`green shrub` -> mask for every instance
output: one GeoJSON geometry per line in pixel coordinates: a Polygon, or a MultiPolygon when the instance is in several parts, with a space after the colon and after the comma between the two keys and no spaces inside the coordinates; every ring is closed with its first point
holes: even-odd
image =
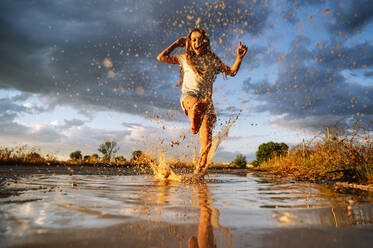
{"type": "Polygon", "coordinates": [[[70,159],[75,160],[80,160],[82,159],[82,155],[81,151],[77,150],[78,151],[71,152],[70,155],[70,159]]]}
{"type": "Polygon", "coordinates": [[[288,146],[284,143],[276,143],[271,141],[271,142],[261,144],[259,147],[257,152],[256,153],[256,164],[260,164],[263,162],[267,161],[271,158],[282,155],[287,154],[288,150],[288,146]]]}
{"type": "Polygon", "coordinates": [[[233,162],[235,165],[241,168],[245,168],[246,166],[246,157],[241,154],[238,154],[233,162]]]}
{"type": "Polygon", "coordinates": [[[141,157],[142,154],[143,156],[143,152],[141,150],[137,150],[133,152],[132,151],[132,156],[131,161],[135,161],[141,157]]]}

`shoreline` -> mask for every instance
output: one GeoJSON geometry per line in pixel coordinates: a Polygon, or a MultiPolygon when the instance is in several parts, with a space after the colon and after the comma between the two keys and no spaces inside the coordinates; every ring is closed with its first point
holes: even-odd
{"type": "Polygon", "coordinates": [[[301,182],[306,182],[320,184],[334,185],[339,187],[348,188],[358,189],[366,191],[372,191],[373,193],[373,184],[363,184],[355,183],[344,181],[333,181],[322,179],[316,179],[304,178],[293,176],[285,176],[281,173],[271,172],[271,171],[252,168],[250,170],[253,172],[261,174],[267,176],[271,176],[275,178],[279,178],[298,181],[301,182]]]}
{"type": "MultiPolygon", "coordinates": [[[[68,164],[58,163],[54,164],[40,163],[18,163],[8,164],[0,163],[0,183],[6,178],[36,174],[61,175],[118,175],[122,176],[135,175],[152,175],[153,173],[150,167],[146,166],[130,165],[116,165],[94,164],[68,164]]],[[[252,170],[245,168],[244,169],[238,168],[222,168],[217,167],[213,168],[209,168],[208,173],[247,173],[252,170]]],[[[193,168],[185,166],[176,166],[172,168],[176,173],[183,174],[188,174],[193,172],[193,168]]]]}

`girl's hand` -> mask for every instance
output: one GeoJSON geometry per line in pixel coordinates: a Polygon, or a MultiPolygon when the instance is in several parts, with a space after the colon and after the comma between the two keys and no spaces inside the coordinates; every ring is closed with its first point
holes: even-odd
{"type": "Polygon", "coordinates": [[[247,46],[242,44],[240,40],[239,45],[236,51],[238,57],[243,58],[245,55],[248,49],[247,46]]]}
{"type": "Polygon", "coordinates": [[[182,37],[177,40],[174,42],[180,47],[184,47],[186,43],[186,37],[182,37]]]}

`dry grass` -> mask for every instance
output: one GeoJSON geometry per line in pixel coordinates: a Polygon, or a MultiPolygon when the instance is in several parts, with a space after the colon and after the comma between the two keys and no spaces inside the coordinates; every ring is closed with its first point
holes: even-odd
{"type": "Polygon", "coordinates": [[[63,161],[59,160],[52,154],[40,155],[40,149],[34,147],[30,147],[26,145],[22,146],[18,146],[14,148],[0,147],[0,164],[12,165],[13,164],[24,164],[47,165],[54,165],[58,164],[69,165],[80,165],[84,164],[89,165],[117,166],[132,166],[134,165],[125,160],[118,160],[110,162],[103,161],[97,157],[91,156],[87,159],[71,160],[63,161]]]}
{"type": "Polygon", "coordinates": [[[39,149],[35,148],[31,148],[25,145],[26,146],[20,146],[13,148],[6,148],[0,147],[0,161],[10,163],[14,162],[25,163],[34,163],[32,164],[50,162],[57,160],[56,159],[53,155],[49,154],[48,153],[45,157],[41,157],[39,149]]]}
{"type": "Polygon", "coordinates": [[[308,144],[305,148],[301,146],[296,147],[289,151],[287,155],[274,158],[259,165],[257,169],[266,170],[283,176],[294,177],[304,179],[319,180],[321,179],[354,182],[369,184],[373,183],[373,140],[370,131],[363,127],[356,128],[351,135],[342,137],[334,136],[329,140],[316,139],[308,144]]]}

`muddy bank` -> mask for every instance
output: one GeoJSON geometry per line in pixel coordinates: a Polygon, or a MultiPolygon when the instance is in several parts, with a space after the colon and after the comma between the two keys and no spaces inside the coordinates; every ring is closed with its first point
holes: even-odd
{"type": "MultiPolygon", "coordinates": [[[[40,164],[14,164],[12,165],[0,164],[0,177],[6,177],[27,175],[36,174],[44,174],[51,175],[49,174],[64,175],[74,174],[77,175],[144,175],[146,174],[151,175],[152,173],[150,167],[144,166],[140,168],[136,166],[131,166],[99,165],[84,164],[78,165],[72,165],[58,164],[54,165],[40,164]]],[[[208,172],[215,173],[246,173],[250,171],[249,169],[227,168],[210,168],[208,172]]],[[[172,168],[177,172],[191,173],[193,169],[190,167],[176,167],[172,168]]]]}
{"type": "Polygon", "coordinates": [[[148,171],[141,171],[133,167],[119,166],[88,165],[69,165],[59,164],[55,165],[33,164],[15,164],[13,165],[0,165],[0,176],[22,175],[39,174],[48,174],[67,175],[71,174],[84,175],[137,175],[148,171]]]}
{"type": "Polygon", "coordinates": [[[349,188],[367,191],[372,191],[373,193],[373,184],[361,184],[357,182],[352,182],[337,180],[330,180],[314,178],[312,180],[311,178],[299,177],[291,175],[285,175],[282,173],[277,173],[272,171],[257,169],[250,169],[250,171],[259,174],[269,177],[279,178],[291,180],[296,180],[300,182],[307,182],[321,184],[334,185],[337,187],[349,188]]]}

